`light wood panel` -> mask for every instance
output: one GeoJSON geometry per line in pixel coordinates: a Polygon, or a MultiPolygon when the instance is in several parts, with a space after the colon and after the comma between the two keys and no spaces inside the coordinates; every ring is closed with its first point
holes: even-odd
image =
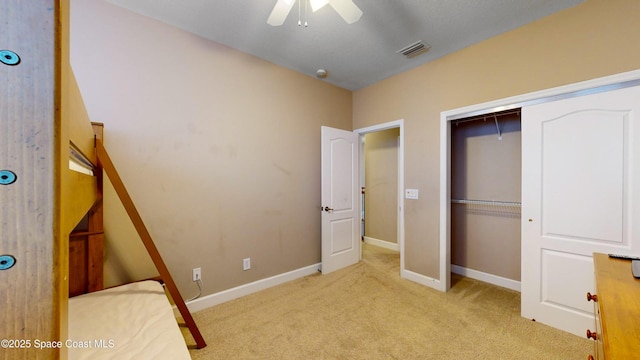
{"type": "MultiPolygon", "coordinates": [[[[94,130],[87,113],[74,75],[67,58],[62,62],[62,77],[61,81],[63,94],[62,99],[62,124],[60,131],[61,157],[61,171],[63,187],[62,192],[62,220],[63,228],[67,236],[73,229],[97,200],[96,187],[96,176],[91,176],[71,170],[68,165],[69,149],[70,143],[73,143],[79,151],[95,165],[97,162],[94,147],[94,130]]],[[[63,28],[65,32],[68,25],[65,21],[63,28]]]]}
{"type": "Polygon", "coordinates": [[[3,26],[0,36],[0,48],[16,52],[22,60],[15,66],[0,64],[0,78],[4,81],[0,91],[0,170],[10,170],[16,173],[18,180],[10,185],[0,185],[0,202],[3,207],[0,217],[0,255],[15,256],[16,264],[12,268],[0,271],[0,292],[3,296],[0,314],[0,339],[19,340],[9,344],[22,347],[0,351],[0,359],[55,359],[66,356],[65,348],[37,349],[38,344],[65,340],[67,332],[68,256],[68,235],[96,200],[96,178],[68,170],[69,148],[71,138],[84,154],[95,162],[93,147],[93,132],[69,63],[69,0],[8,1],[2,0],[0,4],[0,22],[3,26]]]}
{"type": "Polygon", "coordinates": [[[91,123],[82,98],[77,82],[69,64],[67,63],[67,67],[68,75],[67,79],[69,83],[66,95],[71,106],[65,109],[68,123],[70,141],[73,142],[80,151],[95,164],[97,161],[94,149],[94,132],[95,128],[91,123]]]}
{"type": "MultiPolygon", "coordinates": [[[[91,195],[96,201],[86,215],[82,222],[74,228],[69,238],[69,293],[70,297],[104,289],[103,269],[104,265],[104,236],[102,190],[102,170],[96,167],[94,182],[98,185],[91,189],[91,195]]],[[[103,123],[91,123],[92,130],[91,145],[95,144],[96,139],[103,140],[103,123]]],[[[95,156],[95,148],[90,150],[95,156]]],[[[73,188],[76,188],[82,184],[76,184],[73,188]]]]}
{"type": "Polygon", "coordinates": [[[35,349],[35,340],[51,341],[60,339],[62,309],[65,305],[60,294],[64,274],[57,265],[65,251],[66,241],[59,238],[60,195],[57,190],[60,185],[60,155],[59,140],[60,108],[58,28],[59,4],[53,0],[21,1],[2,0],[0,4],[0,48],[12,50],[21,57],[20,63],[14,66],[0,65],[0,78],[2,82],[0,89],[0,168],[16,172],[17,181],[10,185],[0,185],[0,254],[8,254],[16,257],[16,265],[9,269],[0,271],[0,290],[2,305],[0,309],[0,339],[22,340],[22,349],[0,349],[0,359],[44,359],[57,358],[59,353],[56,349],[35,349]]]}

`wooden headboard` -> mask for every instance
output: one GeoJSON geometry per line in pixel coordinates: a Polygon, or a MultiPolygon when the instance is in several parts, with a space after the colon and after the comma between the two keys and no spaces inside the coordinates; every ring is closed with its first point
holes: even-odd
{"type": "MultiPolygon", "coordinates": [[[[102,186],[102,171],[96,168],[96,185],[95,189],[96,193],[96,200],[94,204],[69,236],[69,296],[71,297],[104,289],[103,280],[104,238],[103,215],[102,186]]],[[[96,139],[103,140],[103,124],[99,123],[92,123],[93,129],[96,139]]]]}

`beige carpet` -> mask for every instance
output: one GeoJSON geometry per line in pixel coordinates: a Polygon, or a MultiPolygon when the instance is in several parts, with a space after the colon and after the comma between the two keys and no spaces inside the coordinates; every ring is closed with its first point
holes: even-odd
{"type": "MultiPolygon", "coordinates": [[[[467,278],[454,277],[452,289],[446,294],[399,278],[399,255],[395,252],[365,244],[363,250],[363,262],[328,275],[313,275],[195,313],[194,318],[209,346],[203,349],[189,351],[194,359],[537,359],[585,359],[594,347],[591,341],[572,335],[520,317],[520,293],[467,278]]],[[[187,330],[182,328],[188,344],[195,344],[187,330]]]]}

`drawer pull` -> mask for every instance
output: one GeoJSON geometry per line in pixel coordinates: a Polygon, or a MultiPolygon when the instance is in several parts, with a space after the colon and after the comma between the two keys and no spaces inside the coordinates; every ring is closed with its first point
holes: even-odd
{"type": "Polygon", "coordinates": [[[594,355],[588,355],[588,360],[595,360],[593,356],[594,355]]]}
{"type": "Polygon", "coordinates": [[[598,300],[598,296],[595,294],[592,295],[589,291],[587,294],[587,299],[588,301],[592,301],[597,302],[598,300]]]}
{"type": "Polygon", "coordinates": [[[589,338],[594,339],[592,340],[597,340],[597,336],[596,332],[591,332],[588,328],[586,332],[586,337],[589,338]]]}

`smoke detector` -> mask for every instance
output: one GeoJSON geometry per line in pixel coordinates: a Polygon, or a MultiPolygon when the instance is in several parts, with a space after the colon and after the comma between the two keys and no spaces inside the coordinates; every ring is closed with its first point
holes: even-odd
{"type": "Polygon", "coordinates": [[[324,69],[318,69],[316,72],[317,79],[318,78],[323,79],[327,77],[328,76],[328,72],[324,69]]]}

